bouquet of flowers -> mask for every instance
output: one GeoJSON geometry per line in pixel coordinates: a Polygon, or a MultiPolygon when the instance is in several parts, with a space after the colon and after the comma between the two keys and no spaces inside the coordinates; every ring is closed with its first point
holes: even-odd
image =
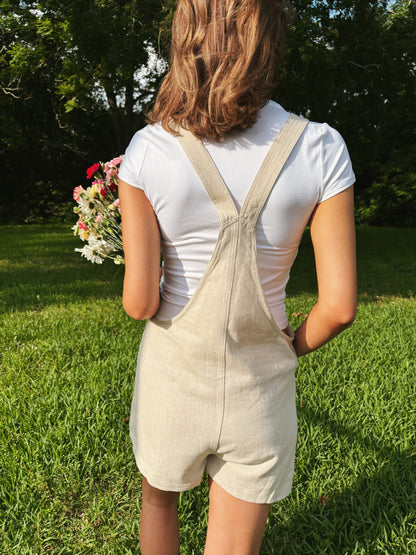
{"type": "Polygon", "coordinates": [[[124,264],[121,230],[121,220],[118,195],[118,170],[123,157],[119,156],[106,163],[96,163],[87,169],[87,180],[93,179],[91,185],[85,189],[81,186],[75,187],[73,197],[77,205],[74,209],[74,213],[78,214],[78,221],[73,227],[74,235],[79,236],[82,241],[87,242],[84,246],[75,250],[90,261],[101,265],[105,258],[112,259],[115,264],[124,264]]]}

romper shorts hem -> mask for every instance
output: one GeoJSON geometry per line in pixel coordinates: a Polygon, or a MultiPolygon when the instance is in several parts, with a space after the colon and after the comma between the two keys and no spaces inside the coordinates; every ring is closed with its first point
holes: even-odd
{"type": "Polygon", "coordinates": [[[280,501],[290,495],[292,487],[293,476],[293,472],[288,472],[288,477],[282,487],[274,487],[271,493],[269,488],[253,496],[253,490],[249,493],[245,493],[243,488],[231,483],[223,476],[217,476],[217,471],[206,470],[192,482],[173,482],[166,479],[166,476],[162,477],[146,471],[146,468],[137,457],[136,463],[140,473],[152,487],[156,488],[163,491],[178,492],[184,492],[193,489],[201,484],[203,477],[205,473],[218,485],[229,494],[236,498],[250,503],[263,504],[270,504],[280,501]]]}
{"type": "Polygon", "coordinates": [[[146,470],[145,466],[140,463],[140,461],[136,461],[138,469],[142,477],[146,478],[147,482],[153,487],[163,491],[182,492],[190,490],[200,485],[203,475],[198,478],[194,483],[188,482],[177,483],[166,480],[166,477],[160,478],[162,477],[154,475],[146,470]]]}
{"type": "MultiPolygon", "coordinates": [[[[250,503],[261,504],[271,504],[282,500],[291,494],[291,487],[283,489],[282,491],[276,494],[271,494],[263,496],[259,495],[255,497],[249,495],[245,495],[240,488],[235,488],[223,479],[217,479],[214,472],[212,476],[208,471],[207,475],[220,487],[229,494],[237,499],[250,503]]],[[[203,476],[201,476],[199,480],[194,483],[179,483],[167,482],[166,479],[156,477],[147,472],[141,464],[137,463],[139,471],[151,486],[162,491],[177,492],[184,492],[198,487],[201,483],[203,476]]]]}
{"type": "Polygon", "coordinates": [[[294,465],[293,463],[286,467],[286,471],[280,472],[280,480],[275,479],[276,472],[272,472],[268,477],[258,481],[256,487],[253,487],[253,476],[241,475],[228,472],[224,474],[223,470],[227,468],[228,463],[218,466],[214,460],[212,465],[209,460],[207,462],[206,473],[224,490],[235,498],[251,503],[262,504],[270,504],[279,501],[288,496],[291,492],[293,482],[294,470],[294,465]]]}
{"type": "Polygon", "coordinates": [[[291,494],[291,487],[287,488],[276,494],[271,494],[263,496],[260,494],[254,498],[252,496],[244,494],[241,489],[237,488],[233,488],[229,483],[222,479],[217,479],[209,473],[207,474],[225,491],[229,494],[238,499],[244,501],[251,503],[260,504],[269,504],[274,503],[280,501],[286,497],[291,494]]]}

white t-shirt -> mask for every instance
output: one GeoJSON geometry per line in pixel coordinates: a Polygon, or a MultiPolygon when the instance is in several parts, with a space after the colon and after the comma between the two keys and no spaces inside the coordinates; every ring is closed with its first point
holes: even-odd
{"type": "MultiPolygon", "coordinates": [[[[160,124],[147,126],[136,133],[129,144],[119,171],[119,177],[127,183],[144,191],[156,214],[160,227],[164,260],[164,273],[161,283],[162,304],[156,318],[166,320],[178,314],[192,296],[208,264],[216,243],[220,224],[218,214],[199,177],[175,136],[165,131],[160,124]]],[[[304,229],[317,203],[324,201],[352,185],[355,178],[347,148],[340,134],[326,124],[310,122],[283,169],[259,217],[256,228],[259,274],[269,306],[278,326],[283,330],[288,324],[284,303],[285,289],[304,229]]],[[[249,129],[231,134],[222,142],[203,141],[239,210],[271,143],[290,114],[278,104],[271,100],[260,110],[257,122],[249,129]]]]}

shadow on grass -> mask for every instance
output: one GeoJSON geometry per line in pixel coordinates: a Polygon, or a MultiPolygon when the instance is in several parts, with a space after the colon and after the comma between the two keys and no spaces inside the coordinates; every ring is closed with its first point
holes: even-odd
{"type": "MultiPolygon", "coordinates": [[[[384,445],[375,432],[368,434],[348,424],[335,420],[324,410],[302,409],[299,413],[299,422],[306,421],[317,427],[323,427],[343,444],[367,451],[378,461],[376,470],[370,472],[368,468],[358,468],[355,484],[323,500],[318,499],[294,512],[289,521],[281,523],[277,512],[271,515],[262,553],[269,555],[280,553],[299,555],[310,553],[352,553],[356,548],[367,553],[379,551],[373,545],[386,534],[391,540],[406,541],[404,535],[396,532],[405,525],[409,531],[416,501],[415,460],[410,451],[384,445]]],[[[82,244],[64,227],[46,229],[38,226],[0,229],[0,300],[2,309],[7,311],[44,308],[44,306],[91,300],[120,297],[123,271],[108,261],[101,266],[93,265],[72,251],[82,244]]],[[[415,294],[416,257],[413,256],[416,230],[363,228],[358,230],[359,292],[370,302],[380,295],[396,295],[407,296],[415,294]]],[[[313,253],[309,236],[306,232],[296,265],[293,271],[289,295],[316,291],[313,267],[313,253]]],[[[398,543],[394,553],[405,553],[398,543]]]]}
{"type": "Polygon", "coordinates": [[[278,513],[271,513],[262,551],[263,555],[286,553],[295,555],[302,554],[329,553],[372,553],[379,552],[375,546],[379,539],[383,545],[390,544],[395,553],[410,553],[412,549],[416,551],[416,540],[410,545],[412,528],[414,533],[416,498],[416,457],[414,452],[382,444],[379,438],[374,433],[367,435],[361,434],[350,425],[335,421],[327,412],[302,409],[299,413],[299,422],[306,421],[318,427],[323,427],[343,444],[355,445],[371,455],[377,462],[377,470],[367,476],[366,469],[358,468],[359,477],[353,486],[332,494],[324,495],[306,508],[296,512],[287,523],[280,523],[278,513]]]}
{"type": "MultiPolygon", "coordinates": [[[[35,309],[51,305],[96,299],[121,297],[123,268],[117,267],[110,261],[105,261],[103,265],[94,265],[82,258],[73,250],[82,246],[81,240],[73,237],[70,228],[62,226],[24,226],[0,227],[0,312],[35,309]]],[[[365,303],[375,302],[382,296],[394,296],[407,297],[416,295],[416,256],[416,229],[384,228],[362,228],[357,229],[358,275],[359,301],[365,303]]],[[[313,250],[308,229],[304,235],[299,254],[294,266],[288,288],[288,297],[304,293],[316,294],[317,289],[315,276],[313,250]]]]}
{"type": "MultiPolygon", "coordinates": [[[[416,228],[389,228],[357,227],[357,243],[358,289],[359,301],[364,303],[375,302],[380,296],[391,296],[408,297],[416,295],[416,228]]],[[[291,279],[287,289],[288,297],[306,292],[313,293],[317,291],[312,244],[308,229],[303,237],[298,256],[291,273],[291,279]]]]}
{"type": "Polygon", "coordinates": [[[73,250],[82,247],[81,241],[71,235],[71,230],[61,226],[22,226],[9,228],[0,228],[0,241],[2,245],[0,257],[0,312],[31,310],[38,310],[47,306],[64,304],[83,301],[119,297],[121,302],[123,267],[115,266],[112,261],[105,261],[102,265],[92,264],[73,250]]]}
{"type": "Polygon", "coordinates": [[[0,272],[0,308],[1,312],[30,310],[42,308],[50,305],[58,305],[80,301],[121,297],[122,291],[122,275],[119,269],[113,269],[114,275],[107,271],[101,271],[96,268],[83,268],[75,264],[73,266],[67,265],[63,268],[56,268],[52,270],[45,268],[38,268],[8,271],[4,277],[0,272]]]}

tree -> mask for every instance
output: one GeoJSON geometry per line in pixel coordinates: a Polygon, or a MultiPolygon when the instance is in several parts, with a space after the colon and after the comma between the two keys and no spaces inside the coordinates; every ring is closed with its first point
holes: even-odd
{"type": "Polygon", "coordinates": [[[389,7],[387,2],[350,0],[306,2],[294,1],[297,15],[289,31],[287,57],[281,72],[281,83],[276,97],[284,106],[317,121],[327,121],[342,133],[348,144],[357,176],[357,215],[359,220],[381,224],[390,223],[399,225],[415,223],[416,194],[414,189],[416,160],[415,155],[415,132],[416,74],[415,70],[416,26],[415,2],[399,1],[389,7]]]}
{"type": "MultiPolygon", "coordinates": [[[[152,95],[163,66],[152,49],[160,50],[167,58],[171,23],[177,0],[74,0],[70,3],[59,0],[24,2],[20,0],[0,0],[1,43],[0,48],[0,157],[3,169],[2,180],[7,179],[7,195],[25,196],[37,207],[39,198],[62,190],[62,198],[69,195],[70,186],[81,180],[85,166],[96,160],[106,159],[122,152],[134,131],[144,124],[143,108],[152,95]]],[[[317,121],[326,121],[338,129],[346,139],[357,176],[357,216],[360,221],[374,223],[414,224],[416,220],[415,168],[416,164],[416,66],[416,1],[358,0],[293,0],[296,15],[289,28],[286,59],[280,70],[280,84],[275,97],[286,108],[317,121]]],[[[21,201],[15,204],[20,211],[21,201]]]]}
{"type": "Polygon", "coordinates": [[[41,0],[37,2],[24,2],[17,0],[4,0],[0,4],[1,38],[0,63],[0,122],[2,126],[0,155],[7,180],[8,197],[11,183],[16,197],[22,197],[30,185],[33,190],[34,183],[51,183],[50,187],[41,187],[42,196],[57,190],[56,182],[68,183],[67,187],[63,186],[67,195],[70,183],[80,179],[84,166],[95,159],[102,159],[123,151],[132,134],[143,122],[142,107],[154,87],[154,83],[164,66],[156,57],[152,45],[157,44],[158,27],[156,22],[160,16],[161,2],[153,0],[133,0],[117,2],[110,0],[90,1],[79,0],[70,4],[57,0],[41,0]]]}

